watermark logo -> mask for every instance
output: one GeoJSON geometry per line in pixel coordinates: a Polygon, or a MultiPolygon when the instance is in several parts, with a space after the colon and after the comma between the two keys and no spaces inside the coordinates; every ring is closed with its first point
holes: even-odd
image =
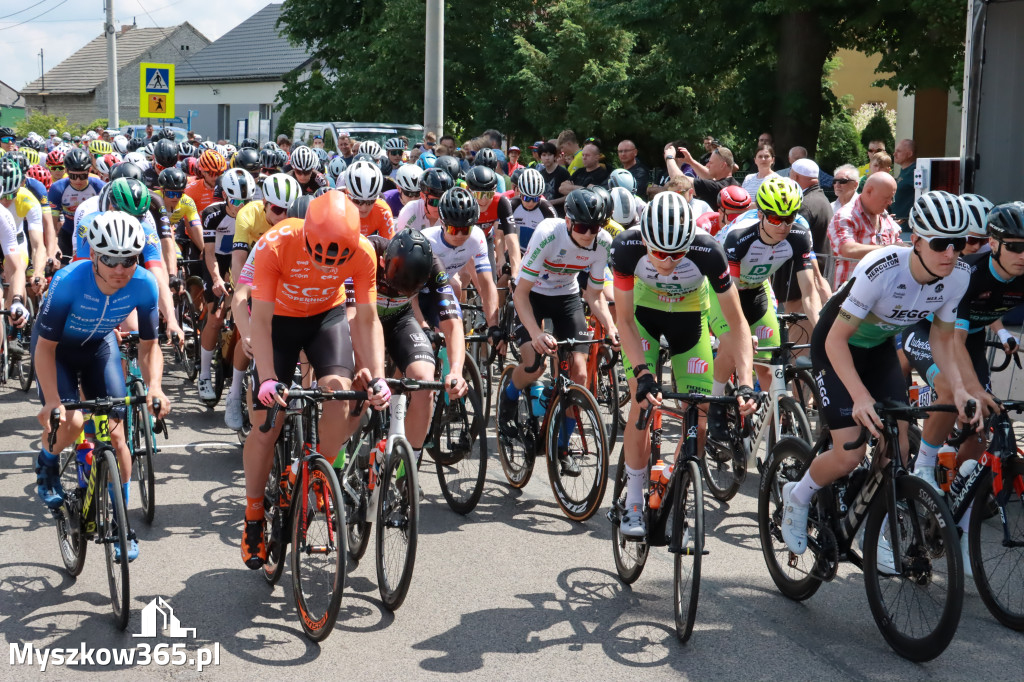
{"type": "Polygon", "coordinates": [[[136,638],[156,638],[160,632],[166,631],[168,637],[175,638],[196,637],[196,628],[183,628],[168,602],[161,597],[155,597],[142,611],[142,633],[132,635],[136,638]],[[157,627],[162,616],[162,628],[157,627]]]}

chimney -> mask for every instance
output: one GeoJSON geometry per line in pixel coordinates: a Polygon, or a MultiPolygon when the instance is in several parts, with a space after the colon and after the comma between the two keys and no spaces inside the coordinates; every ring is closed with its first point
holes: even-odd
{"type": "Polygon", "coordinates": [[[128,31],[134,28],[134,24],[130,25],[124,24],[126,25],[122,25],[119,35],[123,35],[128,31]]]}

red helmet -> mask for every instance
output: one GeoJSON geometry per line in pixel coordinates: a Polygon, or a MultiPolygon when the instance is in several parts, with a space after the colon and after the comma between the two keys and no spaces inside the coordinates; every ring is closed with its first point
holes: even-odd
{"type": "Polygon", "coordinates": [[[198,160],[193,157],[188,157],[185,161],[187,165],[187,174],[191,176],[199,176],[198,160]]]}
{"type": "Polygon", "coordinates": [[[747,210],[751,204],[751,198],[748,192],[740,186],[736,185],[731,185],[723,188],[720,192],[718,198],[720,208],[731,212],[747,210]]]}
{"type": "Polygon", "coordinates": [[[64,150],[58,148],[50,151],[46,158],[46,166],[51,168],[61,166],[63,166],[65,153],[64,150]]]}
{"type": "Polygon", "coordinates": [[[27,174],[28,177],[33,178],[40,182],[48,189],[49,189],[52,183],[52,176],[49,170],[38,164],[29,167],[27,174]]]}
{"type": "Polygon", "coordinates": [[[360,235],[360,219],[357,207],[343,192],[329,191],[309,202],[304,222],[304,232],[307,251],[314,260],[323,265],[334,267],[342,264],[350,258],[359,247],[360,235]]]}
{"type": "Polygon", "coordinates": [[[220,174],[226,170],[227,166],[226,162],[223,156],[216,151],[211,149],[207,149],[199,156],[198,163],[198,167],[200,171],[209,172],[220,174]]]}

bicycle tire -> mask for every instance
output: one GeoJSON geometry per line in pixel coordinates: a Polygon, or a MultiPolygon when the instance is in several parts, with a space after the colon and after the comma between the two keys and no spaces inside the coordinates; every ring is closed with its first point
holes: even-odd
{"type": "Polygon", "coordinates": [[[262,574],[269,585],[276,585],[284,571],[287,543],[285,526],[287,522],[287,510],[281,507],[281,496],[287,480],[283,474],[288,468],[284,444],[280,438],[275,443],[271,469],[266,483],[264,495],[264,539],[267,552],[267,558],[262,567],[262,574]]]}
{"type": "Polygon", "coordinates": [[[67,493],[65,502],[57,511],[55,518],[58,542],[66,572],[73,577],[78,576],[83,569],[89,543],[85,533],[84,524],[81,516],[86,489],[78,487],[76,450],[72,447],[65,451],[61,468],[62,485],[67,493]]]}
{"type": "Polygon", "coordinates": [[[821,587],[821,581],[812,574],[815,561],[813,554],[805,552],[801,555],[791,554],[781,536],[780,526],[783,510],[781,492],[785,483],[799,480],[810,464],[812,457],[811,449],[804,441],[794,438],[782,438],[769,454],[763,469],[758,496],[758,521],[759,537],[763,556],[772,579],[782,594],[795,601],[802,601],[811,597],[821,587]]]}
{"type": "Polygon", "coordinates": [[[19,378],[21,391],[27,393],[31,388],[35,379],[34,358],[33,354],[26,352],[19,362],[19,378]]]}
{"type": "Polygon", "coordinates": [[[683,529],[682,542],[674,558],[673,599],[676,633],[680,643],[686,643],[691,635],[695,621],[700,587],[701,570],[704,547],[704,523],[703,492],[701,482],[702,475],[696,462],[690,460],[679,473],[681,486],[677,490],[673,501],[674,507],[673,530],[681,521],[683,529]]]}
{"type": "MultiPolygon", "coordinates": [[[[737,435],[729,445],[712,441],[709,437],[705,437],[705,446],[700,454],[699,465],[708,490],[716,500],[729,502],[738,492],[746,477],[746,465],[748,452],[745,440],[737,435]]],[[[740,425],[736,423],[737,413],[733,410],[727,410],[726,419],[730,422],[729,429],[730,434],[741,434],[740,425]]],[[[735,389],[730,382],[727,387],[727,393],[733,393],[735,389]]]]}
{"type": "Polygon", "coordinates": [[[459,401],[464,412],[458,410],[458,416],[447,416],[456,411],[448,408],[443,396],[439,393],[436,397],[434,420],[431,426],[431,439],[439,454],[446,452],[451,455],[435,457],[435,467],[442,494],[451,509],[458,514],[465,515],[475,509],[481,497],[486,477],[487,457],[487,443],[485,429],[488,413],[483,410],[482,398],[473,387],[473,374],[478,382],[480,378],[475,362],[467,356],[463,372],[470,386],[466,396],[459,401]],[[450,447],[454,441],[458,441],[455,447],[450,447]]]}
{"type": "Polygon", "coordinates": [[[368,432],[366,423],[362,422],[350,441],[350,445],[345,452],[346,460],[342,475],[348,485],[341,488],[346,501],[347,547],[350,558],[356,561],[360,560],[365,553],[370,537],[371,522],[366,521],[372,494],[368,489],[368,472],[369,452],[374,442],[372,435],[368,432]],[[352,488],[358,497],[353,499],[347,489],[352,488]]]}
{"type": "MultiPolygon", "coordinates": [[[[896,520],[891,519],[882,495],[877,495],[867,516],[864,540],[864,579],[868,602],[873,616],[884,638],[899,655],[916,662],[932,660],[946,649],[957,630],[962,610],[964,576],[956,527],[948,507],[927,483],[915,476],[900,476],[896,482],[896,520]],[[888,518],[889,539],[894,522],[899,524],[901,546],[892,549],[900,552],[903,574],[897,576],[882,574],[877,567],[878,544],[883,521],[888,518]],[[918,616],[926,618],[925,611],[941,603],[940,610],[929,619],[934,623],[918,628],[910,622],[918,616]],[[909,600],[905,614],[893,613],[894,607],[909,600]],[[904,598],[904,589],[909,590],[909,599],[904,598]],[[905,632],[905,627],[916,632],[905,632]]],[[[881,490],[887,492],[888,481],[884,481],[881,490]]]]}
{"type": "Polygon", "coordinates": [[[155,475],[153,467],[153,455],[155,448],[155,443],[150,416],[145,403],[140,403],[129,406],[132,417],[130,444],[132,454],[133,476],[139,482],[140,498],[144,519],[147,524],[152,524],[155,514],[155,475]]]}
{"type": "MultiPolygon", "coordinates": [[[[780,431],[783,438],[789,436],[800,438],[812,446],[815,442],[807,416],[799,402],[791,396],[779,396],[779,418],[781,425],[780,431]]],[[[774,447],[776,440],[774,426],[769,429],[767,440],[769,452],[774,447]]]]}
{"type": "Polygon", "coordinates": [[[108,584],[113,612],[119,629],[124,630],[127,626],[130,615],[130,577],[128,556],[128,522],[116,459],[111,449],[98,448],[94,453],[94,467],[98,466],[95,496],[97,527],[105,553],[108,584]],[[116,563],[114,543],[118,543],[122,560],[116,563]],[[114,480],[114,496],[107,493],[112,473],[114,480]]]}
{"type": "Polygon", "coordinates": [[[201,359],[200,338],[197,315],[189,293],[187,292],[179,298],[179,307],[180,313],[178,321],[185,335],[182,357],[183,368],[188,380],[194,382],[198,376],[201,359]]]}
{"type": "Polygon", "coordinates": [[[330,634],[337,620],[346,580],[346,561],[344,504],[339,483],[332,467],[323,457],[315,456],[308,461],[308,475],[296,486],[301,493],[293,496],[291,565],[293,593],[303,630],[311,641],[322,641],[330,634]]]}
{"type": "Polygon", "coordinates": [[[243,375],[242,396],[242,428],[236,432],[236,436],[240,444],[244,444],[253,426],[250,415],[250,410],[252,406],[253,371],[250,367],[243,375]]]}
{"type": "Polygon", "coordinates": [[[595,399],[585,387],[573,384],[565,392],[554,395],[547,422],[547,432],[545,440],[549,480],[557,503],[564,514],[573,521],[582,522],[590,518],[598,509],[604,496],[608,475],[608,453],[605,428],[595,399]],[[580,470],[579,474],[573,475],[560,463],[559,448],[559,434],[565,423],[565,411],[570,406],[576,406],[578,415],[574,430],[569,436],[568,456],[572,458],[580,470]],[[581,427],[590,431],[585,438],[580,434],[581,427]],[[583,445],[582,450],[573,446],[574,441],[583,445]],[[576,480],[582,480],[584,485],[575,485],[576,480]],[[593,444],[595,451],[588,444],[593,444]]]}
{"type": "Polygon", "coordinates": [[[630,539],[620,533],[620,521],[625,512],[625,494],[626,478],[623,447],[620,451],[613,488],[613,498],[612,509],[608,512],[608,517],[612,524],[612,536],[613,556],[617,572],[621,581],[625,584],[633,584],[640,576],[643,571],[649,552],[649,546],[645,541],[630,539]]]}
{"type": "MultiPolygon", "coordinates": [[[[520,438],[509,438],[502,434],[500,424],[497,424],[497,450],[504,474],[510,486],[517,489],[523,489],[531,478],[535,462],[535,453],[530,451],[527,444],[520,438]]],[[[496,394],[499,398],[495,401],[500,405],[501,397],[504,393],[516,366],[509,363],[505,368],[500,377],[496,394]]],[[[516,409],[521,413],[524,409],[524,401],[521,395],[516,409]]],[[[526,402],[526,410],[530,406],[526,402]]],[[[497,423],[497,409],[495,419],[497,423]]]]}
{"type": "Polygon", "coordinates": [[[378,495],[376,523],[376,568],[379,592],[384,605],[390,611],[396,611],[406,599],[412,578],[418,541],[418,484],[415,464],[411,447],[404,438],[394,438],[392,448],[387,452],[378,481],[378,495]]]}
{"type": "Polygon", "coordinates": [[[6,385],[9,377],[10,362],[11,358],[9,354],[9,343],[6,319],[6,316],[0,314],[0,385],[6,385]]]}
{"type": "MultiPolygon", "coordinates": [[[[18,331],[19,343],[24,350],[20,358],[15,361],[21,391],[26,393],[31,389],[34,378],[34,358],[31,352],[31,324],[18,331]]],[[[32,296],[27,296],[24,305],[29,309],[30,319],[34,324],[36,314],[36,305],[32,296]]]]}
{"type": "Polygon", "coordinates": [[[614,455],[618,435],[623,429],[623,423],[619,408],[619,388],[616,376],[617,372],[617,366],[603,359],[598,368],[596,375],[591,378],[592,392],[601,411],[604,416],[607,427],[606,439],[609,450],[609,458],[614,455]]]}
{"type": "Polygon", "coordinates": [[[810,430],[810,443],[816,442],[824,425],[824,421],[818,408],[819,395],[817,386],[810,370],[800,369],[793,373],[788,385],[792,397],[799,403],[803,410],[810,430]]]}
{"type": "MultiPolygon", "coordinates": [[[[1011,542],[1016,546],[1004,546],[1004,529],[999,509],[992,494],[991,474],[983,474],[977,487],[972,506],[967,538],[975,584],[983,602],[993,616],[1003,625],[1017,631],[1024,630],[1024,568],[1021,563],[1023,549],[1020,544],[1024,539],[1024,506],[1016,493],[1012,493],[1007,505],[1001,512],[1005,514],[1011,542]]],[[[1012,486],[1012,479],[1004,474],[1004,485],[1012,486]]]]}

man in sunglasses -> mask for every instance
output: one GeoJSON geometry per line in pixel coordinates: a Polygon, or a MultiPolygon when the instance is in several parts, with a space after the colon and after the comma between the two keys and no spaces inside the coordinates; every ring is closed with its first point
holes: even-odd
{"type": "Polygon", "coordinates": [[[380,196],[383,189],[384,177],[382,171],[376,164],[369,161],[356,161],[345,170],[345,190],[358,209],[362,235],[367,236],[378,234],[390,240],[394,234],[394,219],[390,206],[380,196]]]}
{"type": "Polygon", "coordinates": [[[249,202],[237,213],[235,221],[235,233],[232,244],[231,273],[236,279],[244,266],[250,251],[257,240],[271,228],[286,218],[288,208],[302,193],[297,181],[284,173],[276,173],[266,178],[262,184],[263,202],[249,202]]]}
{"type": "Polygon", "coordinates": [[[422,231],[429,227],[440,225],[439,204],[444,193],[454,186],[454,180],[450,174],[441,168],[430,168],[423,172],[419,182],[419,187],[421,191],[421,198],[413,200],[403,206],[395,222],[395,230],[412,229],[422,231]]]}
{"type": "MultiPolygon", "coordinates": [[[[784,517],[780,525],[783,538],[793,554],[806,552],[809,503],[817,490],[850,473],[863,463],[867,444],[849,451],[840,445],[859,439],[862,426],[877,437],[883,426],[874,408],[875,401],[892,400],[904,404],[908,401],[907,388],[899,363],[893,338],[922,319],[934,316],[928,339],[937,366],[945,376],[962,421],[978,424],[996,405],[970,374],[962,348],[956,347],[954,327],[958,308],[969,286],[970,268],[957,257],[966,244],[967,225],[966,208],[958,196],[935,191],[922,195],[912,208],[909,221],[913,227],[912,249],[888,246],[868,255],[857,266],[850,281],[827,302],[811,340],[811,355],[820,395],[819,408],[837,447],[816,457],[800,481],[787,483],[783,489],[784,517]],[[970,399],[976,399],[979,409],[971,420],[963,412],[970,399]]],[[[880,572],[892,574],[894,567],[892,549],[884,534],[879,540],[877,566],[880,572]]],[[[901,453],[909,452],[906,439],[907,423],[900,423],[901,453]]]]}
{"type": "Polygon", "coordinates": [[[93,159],[85,149],[76,148],[68,151],[65,155],[64,160],[67,176],[51,185],[47,195],[51,213],[55,221],[60,221],[61,227],[57,234],[58,250],[63,254],[62,262],[69,262],[73,254],[73,242],[75,213],[78,207],[83,201],[99,194],[104,184],[99,178],[89,175],[93,159]]]}
{"type": "Polygon", "coordinates": [[[11,153],[15,148],[15,141],[16,137],[15,132],[11,127],[0,127],[0,148],[6,153],[11,153]]]}

